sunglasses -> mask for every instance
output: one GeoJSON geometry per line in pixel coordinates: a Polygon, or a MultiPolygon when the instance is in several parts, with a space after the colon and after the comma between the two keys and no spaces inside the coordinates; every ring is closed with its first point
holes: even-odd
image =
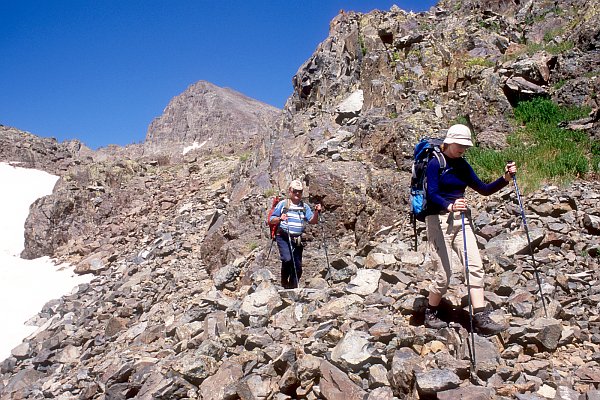
{"type": "Polygon", "coordinates": [[[303,192],[303,190],[295,190],[295,189],[291,191],[295,194],[302,194],[303,192]]]}

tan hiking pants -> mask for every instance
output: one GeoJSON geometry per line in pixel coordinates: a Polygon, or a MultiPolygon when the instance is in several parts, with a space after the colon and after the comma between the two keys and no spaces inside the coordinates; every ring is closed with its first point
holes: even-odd
{"type": "MultiPolygon", "coordinates": [[[[435,277],[430,287],[430,292],[444,296],[447,290],[452,272],[452,249],[456,252],[464,269],[464,250],[461,214],[458,212],[441,215],[431,215],[426,217],[426,222],[428,245],[429,252],[433,262],[435,277]]],[[[483,265],[468,213],[465,213],[465,228],[467,247],[469,282],[471,288],[483,288],[484,282],[484,272],[483,265]]]]}

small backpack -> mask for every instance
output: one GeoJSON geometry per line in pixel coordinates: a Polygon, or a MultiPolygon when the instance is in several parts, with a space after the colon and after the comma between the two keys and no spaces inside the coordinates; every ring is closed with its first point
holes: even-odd
{"type": "Polygon", "coordinates": [[[441,146],[444,139],[430,138],[422,138],[415,146],[413,156],[412,174],[410,188],[410,195],[411,217],[415,234],[415,250],[417,246],[416,239],[416,220],[424,221],[427,214],[427,203],[426,199],[427,183],[426,173],[428,164],[432,157],[436,157],[440,165],[440,175],[446,168],[446,161],[441,151],[441,146]]]}
{"type": "MultiPolygon", "coordinates": [[[[277,223],[272,223],[270,220],[273,213],[276,207],[281,200],[280,195],[276,195],[273,199],[271,207],[267,214],[266,223],[268,227],[269,225],[271,239],[274,240],[279,226],[279,222],[277,223]]],[[[282,214],[287,213],[290,207],[290,200],[286,198],[286,202],[282,209],[282,214]]],[[[303,210],[301,213],[304,215],[304,202],[300,201],[299,205],[303,210]]],[[[304,225],[304,218],[302,218],[303,222],[304,225]]]]}
{"type": "Polygon", "coordinates": [[[269,226],[271,239],[274,240],[278,227],[279,223],[271,223],[270,219],[277,205],[280,201],[280,197],[281,196],[277,195],[273,198],[271,207],[268,213],[266,219],[266,225],[269,226]]]}

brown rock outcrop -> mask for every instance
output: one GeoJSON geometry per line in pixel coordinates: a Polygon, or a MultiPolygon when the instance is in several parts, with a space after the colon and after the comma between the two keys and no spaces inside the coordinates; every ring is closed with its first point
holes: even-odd
{"type": "Polygon", "coordinates": [[[160,153],[176,156],[188,151],[199,151],[225,155],[242,154],[253,148],[257,143],[277,129],[277,121],[281,113],[279,109],[250,98],[229,88],[222,88],[205,81],[198,81],[181,94],[172,99],[165,109],[162,115],[155,119],[149,126],[144,145],[144,155],[160,153]]]}

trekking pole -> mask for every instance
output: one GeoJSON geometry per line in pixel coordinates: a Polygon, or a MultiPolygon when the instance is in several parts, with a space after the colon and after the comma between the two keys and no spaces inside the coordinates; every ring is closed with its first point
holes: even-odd
{"type": "Polygon", "coordinates": [[[324,231],[323,220],[320,212],[319,214],[319,224],[321,224],[322,236],[322,241],[324,249],[327,265],[327,273],[329,278],[333,277],[332,276],[328,256],[327,245],[325,239],[325,233],[324,231]]]}
{"type": "MultiPolygon", "coordinates": [[[[519,189],[516,178],[516,173],[510,173],[514,184],[516,194],[520,207],[521,215],[526,235],[527,236],[529,252],[531,256],[534,272],[538,286],[541,300],[545,315],[546,318],[548,318],[548,314],[542,289],[541,278],[540,280],[539,272],[535,258],[532,246],[528,227],[519,189]]],[[[512,161],[508,161],[507,163],[512,163],[512,161]]]]}
{"type": "Polygon", "coordinates": [[[272,249],[274,240],[272,239],[271,238],[271,242],[270,244],[268,253],[267,260],[271,257],[270,256],[272,249]]]}
{"type": "Polygon", "coordinates": [[[415,214],[411,212],[410,214],[410,218],[413,226],[414,246],[414,250],[416,253],[418,246],[417,229],[416,222],[416,218],[415,214]]]}
{"type": "Polygon", "coordinates": [[[293,252],[293,248],[290,235],[289,226],[287,228],[288,243],[290,250],[290,254],[292,261],[294,278],[297,285],[297,288],[299,288],[299,281],[296,270],[295,260],[293,252]]]}
{"type": "Polygon", "coordinates": [[[468,305],[470,321],[471,348],[471,353],[472,355],[471,360],[472,372],[474,372],[476,367],[475,342],[474,340],[473,317],[473,311],[471,295],[470,290],[471,289],[470,284],[469,271],[468,262],[467,243],[466,236],[465,219],[465,215],[464,211],[461,211],[462,229],[463,243],[464,259],[466,278],[467,287],[468,291],[468,305]]]}

